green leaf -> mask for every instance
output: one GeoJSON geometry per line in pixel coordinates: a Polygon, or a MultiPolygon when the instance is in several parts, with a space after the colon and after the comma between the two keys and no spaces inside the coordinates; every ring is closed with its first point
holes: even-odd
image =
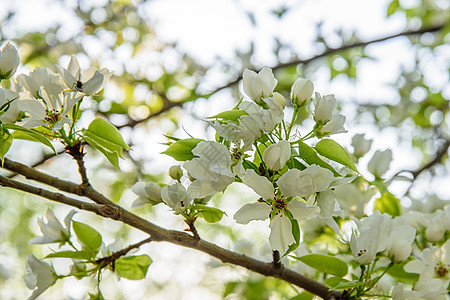
{"type": "Polygon", "coordinates": [[[186,138],[188,139],[179,140],[173,143],[163,152],[162,153],[170,156],[174,158],[175,160],[180,161],[185,161],[190,160],[195,157],[192,151],[197,145],[199,142],[203,141],[203,139],[191,138],[186,138]]]}
{"type": "MultiPolygon", "coordinates": [[[[48,147],[54,152],[56,153],[56,150],[52,144],[43,134],[36,130],[24,128],[20,126],[13,124],[3,124],[3,127],[7,129],[11,129],[16,131],[22,133],[31,140],[39,142],[48,147]]],[[[24,137],[19,135],[18,135],[14,138],[20,139],[24,139],[24,137]]]]}
{"type": "Polygon", "coordinates": [[[110,151],[107,149],[103,147],[93,139],[92,139],[87,136],[83,136],[83,138],[89,145],[98,150],[105,156],[112,165],[118,169],[120,169],[119,162],[119,152],[114,151],[110,151]]]}
{"type": "Polygon", "coordinates": [[[299,155],[306,163],[311,164],[309,165],[315,164],[321,167],[328,169],[333,172],[334,176],[340,176],[340,174],[334,170],[334,168],[320,158],[314,149],[302,141],[298,141],[299,147],[299,155]]]}
{"type": "Polygon", "coordinates": [[[221,210],[217,208],[209,207],[205,205],[200,204],[196,204],[193,208],[198,211],[200,216],[204,218],[208,223],[215,223],[220,221],[225,213],[221,210]]]}
{"type": "Polygon", "coordinates": [[[98,233],[95,229],[88,225],[76,221],[72,221],[73,228],[75,233],[77,237],[80,241],[87,249],[92,250],[96,250],[101,246],[102,242],[102,237],[99,232],[98,233]]]}
{"type": "Polygon", "coordinates": [[[406,261],[399,264],[396,264],[391,267],[387,272],[389,275],[403,282],[405,282],[412,283],[417,281],[419,277],[419,274],[415,273],[409,273],[405,271],[403,267],[408,262],[406,261]]]}
{"type": "Polygon", "coordinates": [[[258,166],[257,166],[252,162],[244,159],[242,163],[243,166],[245,170],[249,169],[253,169],[257,174],[259,173],[259,169],[258,166]]]}
{"type": "Polygon", "coordinates": [[[45,258],[67,258],[80,259],[89,260],[94,258],[95,256],[93,252],[89,251],[82,250],[80,251],[61,251],[52,253],[46,256],[45,258]]]}
{"type": "Polygon", "coordinates": [[[388,5],[387,12],[387,16],[390,16],[395,13],[398,9],[400,5],[399,0],[394,0],[388,5]]]}
{"type": "Polygon", "coordinates": [[[315,148],[318,153],[327,158],[334,161],[344,165],[356,172],[358,171],[353,161],[347,152],[343,147],[333,140],[329,139],[323,139],[318,142],[314,148],[315,148]]]}
{"type": "Polygon", "coordinates": [[[113,125],[104,119],[100,118],[95,118],[90,124],[87,129],[85,133],[92,138],[93,135],[100,140],[107,142],[109,144],[113,144],[117,146],[126,150],[131,150],[131,148],[124,142],[122,137],[118,129],[113,125]]]}
{"type": "Polygon", "coordinates": [[[235,121],[240,117],[243,115],[247,115],[247,113],[245,111],[236,109],[238,110],[235,110],[225,111],[213,116],[207,118],[214,119],[219,119],[235,121]]]}
{"type": "Polygon", "coordinates": [[[300,228],[296,219],[294,219],[291,212],[290,211],[286,211],[285,213],[289,218],[291,222],[292,232],[295,242],[289,246],[287,250],[282,256],[280,259],[280,260],[290,253],[296,249],[297,249],[300,244],[300,237],[301,231],[300,233],[300,228]]]}
{"type": "Polygon", "coordinates": [[[290,300],[312,300],[314,297],[314,295],[306,291],[304,292],[303,292],[289,299],[290,300]]]}
{"type": "Polygon", "coordinates": [[[359,280],[349,281],[343,278],[337,277],[331,277],[325,280],[325,284],[329,286],[331,289],[338,290],[343,290],[352,288],[364,285],[365,283],[359,280]]]}
{"type": "Polygon", "coordinates": [[[374,209],[375,210],[379,210],[381,214],[382,213],[387,213],[391,215],[392,216],[400,216],[402,211],[401,207],[400,200],[391,193],[390,192],[386,192],[381,195],[381,197],[375,200],[374,209]]]}
{"type": "Polygon", "coordinates": [[[8,151],[12,143],[13,139],[13,137],[7,130],[0,127],[0,157],[3,165],[4,157],[8,151]]]}
{"type": "Polygon", "coordinates": [[[307,167],[300,162],[299,162],[297,158],[291,156],[289,160],[286,163],[289,169],[293,169],[293,168],[301,170],[307,169],[305,168],[307,167]]]}
{"type": "Polygon", "coordinates": [[[348,272],[348,268],[347,263],[335,257],[319,254],[310,254],[299,257],[293,256],[296,259],[301,261],[307,265],[320,271],[326,273],[341,277],[345,276],[348,272]]]}
{"type": "Polygon", "coordinates": [[[147,255],[141,255],[137,256],[131,256],[121,257],[115,261],[115,269],[119,276],[127,279],[134,280],[139,280],[145,278],[148,268],[152,262],[152,259],[147,255]]]}

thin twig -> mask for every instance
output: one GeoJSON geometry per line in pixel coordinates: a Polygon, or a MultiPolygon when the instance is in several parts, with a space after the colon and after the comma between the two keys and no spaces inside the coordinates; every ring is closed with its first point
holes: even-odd
{"type": "Polygon", "coordinates": [[[152,241],[151,237],[148,238],[143,240],[137,243],[131,245],[126,248],[116,252],[114,252],[110,255],[99,259],[95,261],[95,263],[103,265],[100,267],[103,268],[109,265],[112,269],[114,272],[115,261],[122,256],[126,255],[130,250],[136,249],[143,245],[152,241]]]}
{"type": "Polygon", "coordinates": [[[81,144],[80,142],[79,142],[72,146],[66,146],[67,153],[73,157],[76,161],[78,166],[78,171],[80,175],[82,181],[81,186],[86,187],[90,185],[87,175],[87,171],[84,164],[84,159],[83,159],[85,154],[84,152],[84,148],[81,144]]]}

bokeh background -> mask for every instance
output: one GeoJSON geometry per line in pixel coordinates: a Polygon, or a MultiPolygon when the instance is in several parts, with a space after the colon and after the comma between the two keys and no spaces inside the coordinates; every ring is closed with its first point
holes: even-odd
{"type": "MultiPolygon", "coordinates": [[[[115,170],[98,152],[88,149],[86,163],[93,186],[128,209],[135,198],[129,187],[139,180],[170,181],[166,171],[175,161],[163,154],[166,136],[214,138],[214,133],[203,120],[219,112],[232,108],[242,95],[239,77],[245,68],[258,70],[265,66],[272,67],[279,81],[276,90],[288,97],[290,85],[299,77],[311,78],[318,93],[334,93],[346,118],[347,133],[337,135],[336,140],[351,149],[350,142],[353,134],[362,133],[374,140],[371,152],[392,148],[394,158],[387,179],[404,170],[417,170],[435,161],[416,176],[405,174],[407,181],[390,185],[390,191],[400,198],[406,209],[414,203],[429,207],[450,199],[448,150],[450,143],[450,82],[450,3],[445,0],[320,0],[316,1],[222,0],[152,0],[83,1],[45,0],[0,0],[0,43],[11,41],[20,50],[21,66],[18,72],[28,73],[35,67],[67,66],[71,55],[76,55],[82,67],[95,66],[112,70],[115,74],[101,94],[83,101],[82,127],[98,116],[107,118],[120,129],[126,140],[133,148],[120,163],[122,171],[115,170]]],[[[139,251],[150,255],[154,261],[145,280],[133,282],[105,273],[101,288],[106,299],[284,299],[295,295],[295,291],[285,283],[251,274],[237,267],[225,266],[203,254],[162,243],[145,245],[139,251]]],[[[0,193],[0,299],[24,299],[30,294],[23,281],[27,253],[31,253],[43,257],[52,248],[28,245],[28,239],[40,234],[36,221],[50,206],[61,220],[70,209],[39,198],[1,188],[0,193]]],[[[212,200],[229,215],[216,225],[199,224],[201,236],[222,246],[262,259],[270,260],[270,248],[267,242],[268,226],[260,222],[246,226],[237,226],[231,217],[239,207],[256,196],[252,191],[234,185],[212,200]]],[[[76,163],[64,154],[54,156],[33,143],[16,141],[7,156],[77,183],[76,163]]],[[[107,243],[131,244],[146,236],[115,222],[79,212],[74,219],[88,222],[100,231],[107,243]]],[[[85,280],[66,279],[42,295],[42,299],[84,299],[96,283],[85,280]]],[[[135,212],[162,226],[182,230],[186,225],[164,207],[144,207],[135,212]]],[[[360,170],[369,177],[364,168],[371,154],[360,161],[360,170]]],[[[64,272],[66,265],[54,266],[64,272]]]]}

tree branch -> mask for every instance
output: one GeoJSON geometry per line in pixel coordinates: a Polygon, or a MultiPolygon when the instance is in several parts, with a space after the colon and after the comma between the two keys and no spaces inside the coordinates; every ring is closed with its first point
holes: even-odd
{"type": "Polygon", "coordinates": [[[0,175],[0,186],[7,187],[22,191],[39,196],[63,204],[75,207],[79,209],[97,213],[101,206],[99,205],[85,202],[68,197],[60,193],[56,193],[40,188],[35,187],[27,184],[10,179],[0,175]]]}
{"type": "MultiPolygon", "coordinates": [[[[249,270],[266,276],[270,276],[284,280],[308,291],[325,299],[341,299],[341,293],[334,291],[330,291],[328,287],[318,282],[308,278],[282,266],[274,265],[273,262],[266,263],[241,254],[236,253],[190,235],[186,233],[162,228],[128,211],[117,205],[102,195],[105,205],[91,204],[70,198],[59,193],[54,193],[43,189],[30,186],[1,176],[0,179],[0,185],[30,193],[64,204],[76,207],[82,210],[93,212],[103,217],[119,221],[146,233],[150,235],[153,241],[163,241],[190,248],[203,252],[224,262],[243,267],[249,270]]],[[[4,168],[17,172],[26,177],[78,195],[80,190],[78,185],[59,179],[33,169],[29,167],[13,161],[5,159],[4,168]]],[[[95,191],[88,193],[83,189],[81,195],[85,196],[98,203],[99,199],[99,193],[95,191]]]]}
{"type": "MultiPolygon", "coordinates": [[[[369,46],[368,45],[381,42],[395,38],[405,36],[417,35],[429,32],[435,32],[441,30],[447,24],[446,23],[424,28],[416,30],[408,30],[395,34],[363,42],[363,41],[345,45],[337,48],[329,48],[320,54],[311,57],[307,59],[298,59],[285,63],[280,64],[272,67],[273,71],[296,65],[307,64],[313,61],[326,56],[353,48],[369,46]]],[[[165,101],[165,106],[159,111],[146,117],[146,118],[139,120],[133,120],[121,126],[117,126],[119,129],[125,127],[133,127],[140,123],[145,122],[152,118],[157,116],[169,110],[174,107],[180,107],[186,102],[177,102],[165,101]]],[[[206,98],[220,91],[231,87],[237,84],[242,78],[242,73],[229,83],[219,87],[207,94],[199,95],[198,98],[206,97],[206,98]]]]}

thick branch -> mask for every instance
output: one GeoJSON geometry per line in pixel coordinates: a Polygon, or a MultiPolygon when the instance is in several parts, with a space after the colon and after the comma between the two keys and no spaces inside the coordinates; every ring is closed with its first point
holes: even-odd
{"type": "Polygon", "coordinates": [[[68,197],[60,193],[56,193],[40,188],[39,188],[7,178],[3,176],[0,176],[0,186],[7,187],[22,191],[39,196],[46,198],[59,203],[64,204],[78,208],[82,210],[90,211],[95,213],[102,207],[99,205],[85,202],[68,197]]]}
{"type": "Polygon", "coordinates": [[[45,173],[41,172],[23,164],[5,158],[4,161],[3,168],[21,175],[28,179],[34,180],[48,185],[57,188],[62,191],[81,196],[87,197],[99,204],[109,205],[114,203],[108,199],[102,194],[96,191],[92,186],[88,185],[89,186],[80,185],[51,176],[45,173]]]}
{"type": "MultiPolygon", "coordinates": [[[[83,210],[94,212],[103,217],[113,219],[129,225],[150,235],[153,241],[164,241],[185,247],[191,248],[208,254],[224,262],[240,266],[263,275],[275,277],[286,281],[304,289],[325,299],[341,299],[341,293],[330,291],[325,285],[308,278],[282,266],[274,265],[272,262],[268,263],[262,262],[241,254],[238,254],[183,232],[164,229],[116,205],[102,195],[107,201],[107,205],[90,204],[67,197],[59,193],[55,193],[42,189],[34,187],[2,177],[0,177],[0,185],[10,187],[19,190],[37,195],[57,202],[76,207],[83,210]]],[[[46,183],[58,188],[64,188],[70,191],[78,191],[78,186],[72,183],[61,180],[28,167],[19,163],[14,162],[5,159],[5,163],[4,167],[9,170],[15,171],[29,178],[46,183]],[[39,178],[41,176],[46,179],[39,178]]],[[[98,200],[98,192],[91,194],[87,193],[83,195],[95,201],[98,200]]]]}

